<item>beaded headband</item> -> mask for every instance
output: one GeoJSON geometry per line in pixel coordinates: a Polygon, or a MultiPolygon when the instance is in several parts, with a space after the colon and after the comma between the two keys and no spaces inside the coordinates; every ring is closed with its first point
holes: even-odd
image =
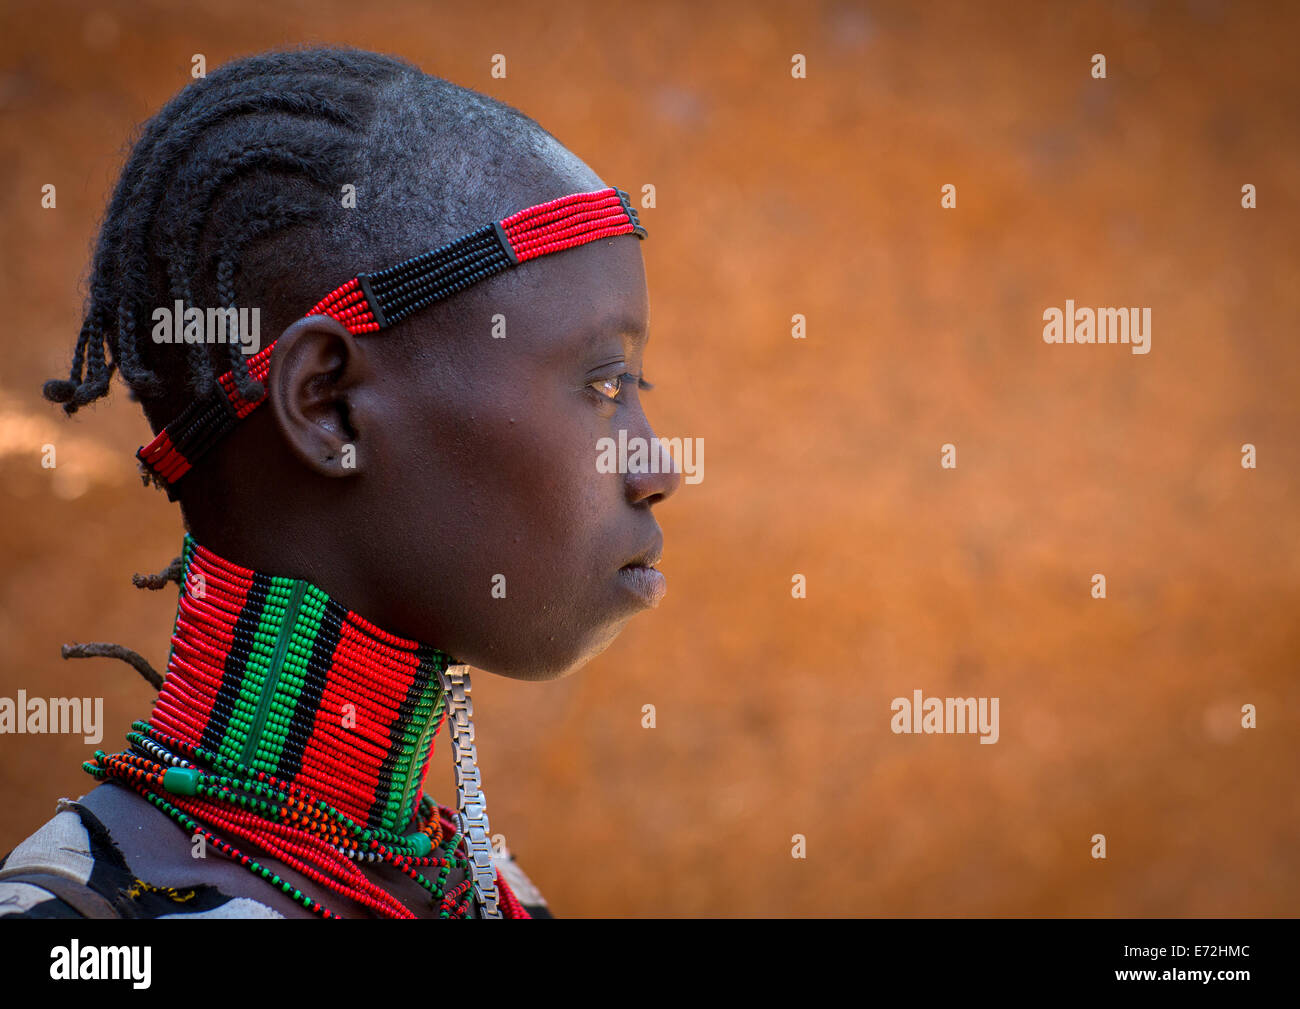
{"type": "MultiPolygon", "coordinates": [[[[372,333],[390,327],[419,309],[467,288],[480,281],[526,261],[604,238],[630,233],[643,240],[647,235],[626,192],[611,187],[591,192],[573,194],[522,210],[498,222],[489,223],[451,242],[376,273],[360,274],[334,290],[309,310],[304,317],[324,314],[337,320],[352,334],[372,333]]],[[[169,500],[176,500],[175,486],[196,461],[268,397],[247,400],[239,393],[233,372],[225,372],[212,392],[196,400],[136,454],[148,476],[167,490],[169,500]]],[[[275,340],[248,360],[249,378],[265,384],[275,340]]]]}

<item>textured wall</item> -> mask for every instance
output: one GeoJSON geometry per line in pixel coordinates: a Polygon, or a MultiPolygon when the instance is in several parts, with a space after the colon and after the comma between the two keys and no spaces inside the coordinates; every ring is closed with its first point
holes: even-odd
{"type": "MultiPolygon", "coordinates": [[[[179,514],[136,480],[131,454],[149,432],[123,391],[71,421],[39,398],[39,382],[63,372],[80,319],[80,278],[128,133],[184,83],[195,51],[210,64],[291,41],[345,42],[395,53],[526,110],[616,185],[658,187],[658,208],[642,211],[653,320],[647,406],[660,434],[705,439],[705,478],[663,506],[669,596],[592,665],[566,681],[539,685],[476,677],[479,742],[491,818],[560,915],[1251,915],[1295,913],[1297,893],[1297,650],[1300,639],[1298,252],[1296,13],[1221,4],[911,5],[723,3],[622,9],[592,2],[538,14],[536,5],[223,3],[14,4],[0,43],[0,304],[0,694],[103,695],[109,749],[149,706],[148,686],[117,662],[61,662],[62,641],[115,639],[164,662],[175,596],[134,591],[127,576],[163,566],[180,548],[179,514]],[[1151,351],[1043,343],[1043,310],[1076,304],[1151,308],[1151,351]],[[892,734],[890,700],[913,692],[1000,698],[1000,737],[892,734]],[[507,55],[508,79],[489,77],[491,54],[507,55]],[[40,209],[44,183],[58,184],[58,209],[40,209]],[[39,467],[45,442],[58,445],[59,468],[39,467]],[[957,209],[940,209],[940,185],[957,186],[957,209]],[[1106,861],[1089,857],[1093,833],[1108,837],[1106,861]],[[807,340],[791,339],[792,314],[808,316],[807,340]],[[1258,728],[1239,727],[1244,703],[1257,705],[1258,728]],[[957,445],[957,468],[940,468],[942,444],[957,445]],[[807,599],[791,598],[792,574],[807,575],[807,599]],[[1092,574],[1107,575],[1107,599],[1091,598],[1092,574]],[[1257,446],[1258,469],[1240,466],[1244,442],[1257,446]],[[792,834],[807,836],[807,859],[791,858],[792,834]],[[1241,208],[1244,183],[1257,186],[1258,209],[1241,208]],[[657,705],[658,728],[640,728],[645,703],[657,705]],[[807,55],[807,79],[789,73],[794,52],[807,55]],[[1107,56],[1107,79],[1089,76],[1096,52],[1107,56]]],[[[0,852],[51,816],[55,798],[87,790],[80,737],[0,735],[0,852]]],[[[442,799],[452,790],[444,751],[428,785],[442,799]]]]}

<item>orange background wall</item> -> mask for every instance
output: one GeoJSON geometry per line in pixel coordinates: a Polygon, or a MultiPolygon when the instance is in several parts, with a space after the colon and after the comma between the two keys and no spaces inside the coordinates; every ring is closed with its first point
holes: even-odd
{"type": "MultiPolygon", "coordinates": [[[[1293,915],[1298,895],[1297,689],[1300,595],[1297,112],[1296,16],[1262,4],[600,4],[112,3],[89,9],[57,1],[9,3],[0,45],[0,558],[0,693],[105,697],[106,749],[150,706],[149,687],[118,662],[60,660],[63,641],[118,640],[164,664],[175,596],[134,591],[129,574],[160,568],[180,550],[179,513],[136,479],[132,453],[150,434],[123,391],[70,421],[38,396],[41,381],[64,373],[80,319],[80,279],[129,133],[187,81],[193,52],[210,64],[290,42],[344,42],[393,53],[527,111],[615,185],[657,187],[658,207],[642,211],[651,302],[648,409],[660,435],[705,439],[705,478],[663,506],[669,597],[584,671],[551,685],[475,678],[478,741],[490,816],[559,915],[1293,915]],[[1152,351],[1044,344],[1042,311],[1075,303],[1152,308],[1152,351]],[[913,693],[1000,698],[1000,740],[892,734],[890,700],[913,693]],[[1258,706],[1258,729],[1239,727],[1243,703],[1258,706]],[[490,78],[491,54],[507,55],[508,78],[490,78]],[[44,183],[58,185],[57,210],[40,209],[44,183]],[[1108,859],[1090,858],[1092,834],[1107,835],[1108,859]],[[957,445],[958,468],[940,469],[942,444],[957,445]],[[791,339],[792,314],[807,315],[808,339],[791,339]],[[44,443],[57,445],[59,468],[39,467],[44,443]],[[939,208],[943,184],[957,186],[957,210],[939,208]],[[1258,187],[1258,210],[1240,207],[1244,183],[1258,187]],[[1257,445],[1258,469],[1239,465],[1244,442],[1257,445]],[[792,574],[807,575],[807,599],[791,599],[792,574]],[[657,728],[640,728],[642,704],[657,705],[657,728]],[[1105,81],[1088,73],[1095,52],[1108,57],[1105,81]],[[1089,595],[1096,572],[1109,580],[1104,602],[1089,595]],[[807,79],[790,76],[794,52],[807,56],[807,79]],[[792,835],[806,835],[807,859],[791,858],[792,835]]],[[[49,818],[56,798],[88,790],[80,736],[0,736],[0,853],[49,818]]],[[[444,738],[428,786],[444,802],[452,793],[444,738]]]]}

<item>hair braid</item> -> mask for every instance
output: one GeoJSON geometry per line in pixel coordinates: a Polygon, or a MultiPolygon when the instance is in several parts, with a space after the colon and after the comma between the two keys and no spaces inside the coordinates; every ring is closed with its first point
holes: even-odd
{"type": "Polygon", "coordinates": [[[260,384],[252,380],[238,339],[221,348],[174,333],[171,345],[150,339],[155,311],[180,301],[183,313],[191,308],[260,304],[262,322],[283,327],[330,287],[365,269],[408,258],[479,224],[510,151],[518,151],[526,172],[536,160],[545,131],[524,114],[388,56],[355,50],[318,48],[262,54],[228,64],[189,84],[139,129],[109,203],[93,256],[88,298],[67,378],[45,382],[43,394],[70,414],[107,394],[115,370],[141,403],[155,432],[173,420],[229,370],[246,399],[262,395],[260,384]],[[367,193],[364,212],[341,205],[339,186],[348,181],[367,193]]]}
{"type": "MultiPolygon", "coordinates": [[[[365,128],[377,83],[414,70],[402,62],[372,54],[325,51],[300,54],[272,54],[223,68],[187,87],[148,123],[139,136],[112,197],[94,257],[86,316],[75,346],[68,378],[46,381],[42,393],[70,413],[106,395],[115,368],[138,397],[147,401],[163,393],[162,381],[144,362],[148,313],[151,290],[151,249],[164,203],[175,206],[182,224],[169,227],[158,246],[169,293],[187,306],[193,302],[196,254],[209,210],[221,190],[241,175],[290,171],[320,184],[348,163],[346,146],[334,132],[355,133],[365,128]],[[241,141],[207,156],[194,154],[211,131],[225,128],[238,138],[241,120],[250,120],[241,141]],[[279,116],[321,123],[321,128],[276,143],[285,126],[267,118],[279,116]],[[257,81],[256,88],[239,87],[257,81]]],[[[208,391],[215,381],[209,350],[201,343],[183,347],[188,374],[187,386],[198,396],[208,391]]]]}

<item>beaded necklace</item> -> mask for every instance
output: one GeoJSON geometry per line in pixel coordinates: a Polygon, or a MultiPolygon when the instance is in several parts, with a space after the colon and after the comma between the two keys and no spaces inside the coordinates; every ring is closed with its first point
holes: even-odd
{"type": "Polygon", "coordinates": [[[359,870],[359,863],[391,863],[431,894],[441,918],[529,916],[491,865],[468,699],[467,672],[442,651],[384,632],[306,581],[265,575],[228,562],[185,536],[182,584],[167,675],[149,720],[133,722],[127,751],[110,755],[99,749],[83,769],[100,780],[114,780],[133,788],[187,831],[323,918],[340,917],[256,860],[256,852],[265,853],[383,917],[413,918],[417,915],[359,870]],[[437,732],[450,711],[456,730],[459,811],[437,804],[421,790],[437,732]],[[453,868],[467,869],[467,879],[449,890],[446,884],[453,868]]]}

